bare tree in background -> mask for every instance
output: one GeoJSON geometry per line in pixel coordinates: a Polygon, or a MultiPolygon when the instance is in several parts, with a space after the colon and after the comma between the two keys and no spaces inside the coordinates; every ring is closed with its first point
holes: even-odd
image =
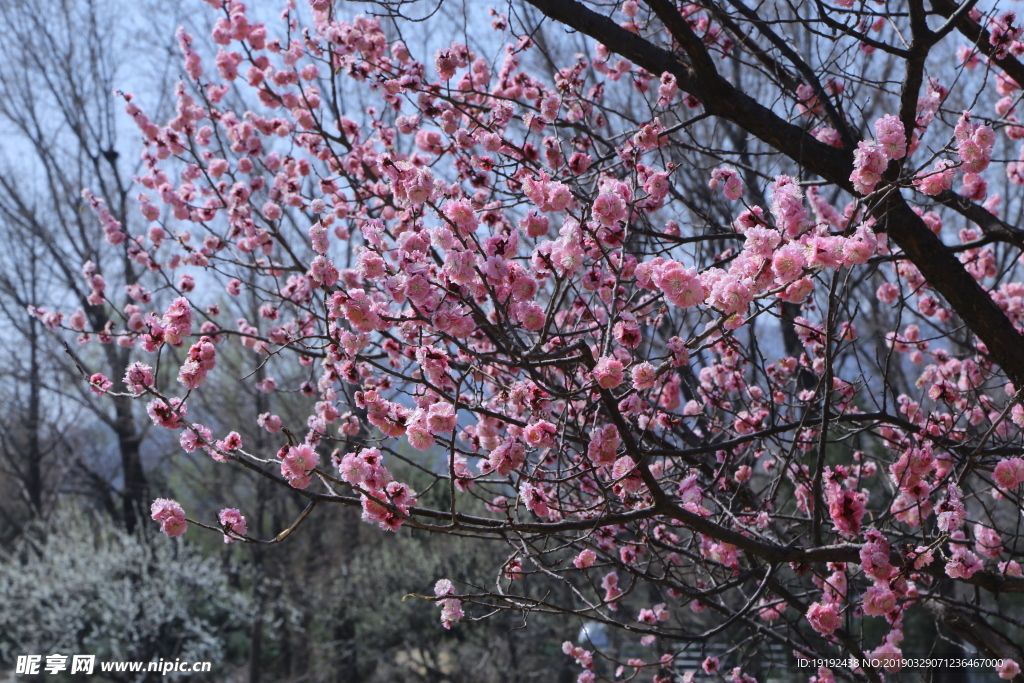
{"type": "MultiPolygon", "coordinates": [[[[125,321],[111,321],[111,310],[122,311],[129,302],[124,286],[135,285],[146,265],[144,259],[133,260],[131,239],[115,244],[101,240],[102,228],[82,191],[86,187],[108,208],[112,219],[124,225],[138,218],[133,209],[133,154],[125,153],[138,145],[120,127],[112,95],[115,82],[124,84],[118,61],[126,55],[123,27],[114,17],[125,16],[116,5],[94,2],[16,0],[0,3],[0,29],[5,37],[0,47],[0,178],[0,235],[5,246],[0,252],[0,312],[5,320],[3,341],[11,351],[2,370],[4,394],[20,398],[2,419],[17,422],[17,429],[5,429],[0,445],[3,469],[21,490],[20,497],[34,513],[42,511],[58,472],[74,467],[77,476],[113,510],[116,506],[127,530],[134,530],[145,507],[146,480],[139,452],[143,434],[135,422],[130,402],[122,398],[83,402],[82,383],[71,380],[79,371],[39,320],[28,315],[29,306],[81,308],[91,330],[103,330],[125,321]],[[120,471],[107,471],[56,448],[47,419],[48,409],[76,403],[91,411],[115,435],[120,471]],[[90,287],[79,266],[87,261],[96,264],[95,274],[106,279],[105,295],[113,307],[90,304],[90,287]]],[[[128,349],[106,342],[87,361],[111,376],[122,377],[128,362],[128,349]]],[[[56,324],[60,318],[55,314],[46,320],[56,324]]]]}

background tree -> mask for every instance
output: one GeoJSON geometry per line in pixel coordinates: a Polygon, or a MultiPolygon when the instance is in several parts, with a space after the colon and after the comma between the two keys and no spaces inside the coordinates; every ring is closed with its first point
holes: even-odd
{"type": "MultiPolygon", "coordinates": [[[[99,331],[102,344],[87,359],[110,374],[123,374],[130,352],[102,333],[121,321],[131,301],[152,297],[137,281],[148,266],[122,227],[140,221],[132,192],[139,139],[110,99],[115,83],[125,78],[122,63],[135,54],[130,46],[146,32],[135,35],[119,17],[117,3],[45,3],[17,0],[0,7],[0,24],[8,38],[0,49],[0,119],[5,135],[2,148],[4,171],[0,179],[0,229],[8,246],[0,256],[0,306],[6,321],[4,338],[13,350],[4,389],[23,398],[6,417],[18,425],[5,438],[6,469],[20,485],[36,515],[54,498],[56,482],[90,494],[117,510],[127,529],[134,529],[148,497],[140,448],[143,433],[133,418],[131,401],[116,397],[97,402],[74,380],[80,372],[48,330],[62,322],[61,308],[68,308],[67,325],[99,331]],[[60,411],[80,414],[83,407],[104,423],[116,439],[117,465],[73,457],[50,432],[63,430],[68,422],[55,416],[60,411]],[[102,222],[89,205],[102,206],[102,222]]],[[[159,14],[150,15],[151,26],[159,25],[159,14]]]]}

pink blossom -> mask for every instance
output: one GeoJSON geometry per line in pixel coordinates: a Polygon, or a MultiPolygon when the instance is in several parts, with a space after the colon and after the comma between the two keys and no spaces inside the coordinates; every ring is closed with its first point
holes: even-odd
{"type": "Polygon", "coordinates": [[[779,227],[788,237],[797,237],[804,229],[808,212],[803,203],[803,194],[797,182],[792,177],[780,175],[775,178],[773,185],[771,211],[779,227]]]}
{"type": "Polygon", "coordinates": [[[113,387],[113,382],[101,373],[95,373],[89,377],[90,390],[97,395],[102,395],[113,387]]]}
{"type": "Polygon", "coordinates": [[[216,364],[216,350],[209,337],[204,336],[195,344],[189,350],[186,361],[179,370],[178,381],[188,389],[196,389],[205,379],[207,374],[216,364]]]}
{"type": "Polygon", "coordinates": [[[635,461],[629,456],[623,456],[614,461],[611,475],[615,483],[612,488],[617,494],[621,496],[625,493],[635,493],[644,485],[635,461]]]}
{"type": "Polygon", "coordinates": [[[988,558],[995,559],[999,557],[1003,550],[1001,536],[997,531],[989,527],[975,525],[974,529],[975,541],[975,549],[978,554],[988,558]]]}
{"type": "Polygon", "coordinates": [[[722,187],[723,192],[727,199],[734,200],[738,199],[742,196],[743,188],[742,183],[737,172],[733,169],[726,167],[720,167],[713,170],[711,175],[711,179],[708,184],[709,188],[714,189],[722,187]]]}
{"type": "Polygon", "coordinates": [[[548,496],[542,486],[524,483],[520,487],[520,496],[527,508],[539,517],[548,517],[551,513],[548,496]]]}
{"type": "Polygon", "coordinates": [[[184,416],[187,411],[187,406],[178,398],[172,398],[169,404],[161,399],[155,399],[147,404],[147,412],[155,425],[169,429],[176,429],[183,426],[179,415],[184,416]]]}
{"type": "Polygon", "coordinates": [[[983,568],[982,563],[974,553],[962,546],[958,546],[953,552],[951,558],[947,563],[945,567],[945,572],[949,577],[954,578],[970,579],[972,575],[983,568]]]}
{"type": "Polygon", "coordinates": [[[594,202],[593,207],[593,214],[602,226],[610,227],[615,225],[617,222],[626,218],[626,206],[624,201],[616,194],[600,194],[594,202]]]}
{"type": "Polygon", "coordinates": [[[657,378],[657,372],[655,367],[647,362],[643,362],[636,365],[632,368],[632,379],[634,388],[638,390],[645,390],[651,388],[655,385],[657,378]]]}
{"type": "Polygon", "coordinates": [[[1011,561],[998,563],[999,571],[1009,576],[1015,576],[1019,577],[1024,576],[1024,570],[1019,563],[1013,560],[1009,560],[1011,561]]]}
{"type": "Polygon", "coordinates": [[[142,394],[149,387],[153,387],[155,380],[153,370],[150,366],[139,362],[134,362],[127,367],[124,379],[124,383],[133,394],[142,394]]]}
{"type": "Polygon", "coordinates": [[[287,479],[295,488],[305,488],[309,483],[308,473],[319,465],[319,455],[309,444],[302,444],[288,450],[281,462],[281,475],[287,479]]]}
{"type": "Polygon", "coordinates": [[[779,249],[772,258],[772,269],[779,283],[787,283],[792,282],[800,277],[806,264],[805,257],[805,249],[795,244],[788,244],[779,249]]]}
{"type": "Polygon", "coordinates": [[[453,405],[445,401],[440,401],[433,404],[428,408],[426,416],[426,422],[429,432],[435,436],[439,436],[451,433],[454,429],[457,423],[457,417],[453,405]]]}
{"type": "Polygon", "coordinates": [[[611,389],[620,385],[624,380],[624,369],[621,361],[610,357],[601,357],[597,362],[593,371],[594,376],[601,387],[605,389],[611,389]]]}
{"type": "Polygon", "coordinates": [[[877,298],[883,303],[890,305],[894,304],[898,299],[900,295],[900,289],[895,283],[886,282],[879,286],[876,292],[877,298]]]}
{"type": "Polygon", "coordinates": [[[543,329],[546,319],[546,312],[540,305],[532,301],[516,304],[514,305],[514,317],[522,324],[525,329],[532,331],[538,331],[543,329]]]}
{"type": "Polygon", "coordinates": [[[523,435],[527,443],[534,447],[542,447],[547,448],[555,445],[555,437],[557,433],[557,428],[551,422],[544,420],[529,424],[523,431],[523,435]]]}
{"type": "Polygon", "coordinates": [[[436,597],[441,598],[438,602],[442,609],[441,618],[442,624],[445,629],[450,629],[453,624],[458,622],[465,616],[462,607],[461,599],[447,597],[455,594],[455,590],[450,580],[446,579],[441,579],[435,584],[434,591],[436,597]]]}
{"type": "Polygon", "coordinates": [[[754,296],[754,289],[753,284],[748,278],[741,278],[731,274],[726,274],[711,286],[711,292],[708,297],[708,302],[727,315],[742,314],[746,312],[754,296]]]}
{"type": "Polygon", "coordinates": [[[170,499],[158,498],[151,505],[151,516],[153,520],[158,521],[161,525],[161,530],[167,535],[171,537],[181,536],[187,529],[187,524],[184,511],[180,504],[170,499]]]}
{"type": "Polygon", "coordinates": [[[573,561],[574,565],[580,569],[592,566],[597,558],[596,553],[589,549],[584,549],[573,561]]]}
{"type": "Polygon", "coordinates": [[[706,290],[695,270],[684,268],[680,263],[673,261],[667,261],[652,268],[652,282],[665,293],[666,299],[674,305],[684,308],[688,308],[703,302],[707,295],[706,290]]]}
{"type": "Polygon", "coordinates": [[[193,423],[191,427],[183,430],[179,438],[179,443],[186,452],[191,453],[201,447],[206,449],[215,460],[224,461],[228,459],[212,450],[209,446],[213,441],[212,431],[208,428],[198,423],[193,423]]]}
{"type": "Polygon", "coordinates": [[[806,616],[808,621],[815,630],[824,635],[832,635],[836,630],[842,626],[842,620],[840,615],[836,606],[832,604],[813,603],[808,610],[806,616]]]}
{"type": "Polygon", "coordinates": [[[864,613],[870,616],[884,616],[892,612],[896,609],[896,596],[889,587],[887,583],[877,582],[864,593],[864,604],[863,602],[864,613]]]}
{"type": "Polygon", "coordinates": [[[763,258],[770,257],[778,246],[781,240],[781,235],[774,229],[762,227],[754,227],[747,230],[745,234],[746,240],[744,246],[745,251],[755,256],[763,258]]]}
{"type": "Polygon", "coordinates": [[[937,195],[951,188],[955,175],[955,168],[952,168],[952,162],[942,159],[936,161],[932,171],[928,172],[923,172],[916,177],[913,182],[920,192],[927,195],[937,195]]]}
{"type": "Polygon", "coordinates": [[[492,470],[496,471],[499,475],[504,476],[519,468],[525,460],[526,453],[523,443],[515,439],[511,439],[503,442],[489,454],[487,462],[492,470]]]}
{"type": "Polygon", "coordinates": [[[999,677],[1005,680],[1010,680],[1017,676],[1021,671],[1021,667],[1015,660],[1009,659],[1003,659],[1001,665],[996,667],[999,677]]]}
{"type": "Polygon", "coordinates": [[[469,201],[464,199],[457,200],[448,200],[442,206],[442,212],[446,218],[452,222],[456,227],[460,236],[467,238],[475,232],[479,224],[479,220],[469,201]]]}
{"type": "Polygon", "coordinates": [[[864,533],[867,541],[861,549],[859,553],[862,568],[866,575],[878,581],[886,581],[896,575],[897,571],[891,564],[889,555],[890,551],[889,543],[880,531],[872,529],[864,533]]]}
{"type": "Polygon", "coordinates": [[[889,157],[885,148],[874,140],[868,140],[858,142],[858,147],[854,154],[854,170],[850,177],[856,191],[862,194],[868,194],[874,191],[887,167],[889,157]]]}
{"type": "Polygon", "coordinates": [[[993,478],[997,485],[1005,489],[1014,490],[1019,484],[1024,483],[1024,459],[1017,457],[1006,458],[997,463],[993,472],[993,478]]]}
{"type": "Polygon", "coordinates": [[[616,572],[610,572],[602,578],[601,586],[605,591],[604,602],[609,603],[610,609],[617,609],[615,604],[623,591],[619,588],[619,578],[616,572]]]}
{"type": "MultiPolygon", "coordinates": [[[[239,536],[245,536],[247,533],[247,523],[245,519],[237,509],[229,508],[225,508],[220,511],[218,518],[221,526],[239,536]]],[[[232,543],[235,539],[226,533],[223,537],[225,543],[232,543]]]]}
{"type": "Polygon", "coordinates": [[[190,335],[192,331],[193,317],[192,307],[189,301],[182,296],[174,299],[164,315],[162,322],[164,329],[164,341],[176,347],[181,346],[183,338],[190,335]]]}
{"type": "Polygon", "coordinates": [[[612,424],[608,424],[594,430],[591,435],[591,439],[588,446],[588,457],[595,466],[611,465],[615,460],[617,450],[622,441],[617,428],[612,424]]]}
{"type": "Polygon", "coordinates": [[[899,117],[892,115],[885,115],[875,121],[874,126],[876,138],[883,152],[888,159],[902,159],[906,154],[906,136],[904,127],[899,117]]]}
{"type": "Polygon", "coordinates": [[[238,450],[242,448],[242,438],[236,431],[232,431],[223,440],[219,440],[216,444],[217,448],[229,452],[238,450]]]}

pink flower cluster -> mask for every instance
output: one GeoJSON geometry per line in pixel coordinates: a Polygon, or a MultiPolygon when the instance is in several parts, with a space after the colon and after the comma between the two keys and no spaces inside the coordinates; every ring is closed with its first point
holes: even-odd
{"type": "Polygon", "coordinates": [[[945,572],[949,577],[954,578],[970,579],[975,573],[983,569],[983,565],[980,559],[970,550],[964,546],[951,542],[951,556],[945,567],[945,572]]]}
{"type": "MultiPolygon", "coordinates": [[[[247,533],[247,523],[244,517],[238,509],[230,508],[225,508],[220,511],[218,518],[221,525],[224,529],[239,536],[245,536],[247,533]]],[[[224,543],[230,543],[236,539],[227,533],[223,537],[224,543]]]]}
{"type": "Polygon", "coordinates": [[[1024,459],[1018,457],[1002,459],[995,467],[993,473],[993,480],[1001,487],[1008,490],[1014,490],[1022,483],[1024,483],[1024,459]]]}
{"type": "Polygon", "coordinates": [[[208,372],[216,366],[216,350],[210,337],[204,336],[189,349],[186,362],[181,366],[177,380],[188,389],[194,389],[200,386],[205,379],[208,372]]]}
{"type": "Polygon", "coordinates": [[[593,371],[593,374],[599,386],[604,389],[612,389],[619,386],[624,380],[624,370],[622,362],[617,359],[609,357],[601,357],[597,362],[593,371]]]}
{"type": "Polygon", "coordinates": [[[404,435],[406,431],[405,424],[410,412],[408,408],[389,401],[380,396],[378,392],[377,391],[356,392],[356,405],[367,410],[367,420],[373,425],[379,428],[386,436],[399,437],[404,435]]]}
{"type": "Polygon", "coordinates": [[[562,183],[555,181],[551,181],[549,176],[542,170],[537,178],[530,177],[523,179],[523,192],[541,212],[563,212],[573,204],[573,198],[570,188],[562,183]]]}
{"type": "Polygon", "coordinates": [[[182,425],[180,416],[185,416],[187,412],[187,405],[178,398],[171,398],[169,404],[162,399],[155,399],[147,404],[147,412],[151,419],[155,425],[169,429],[179,429],[182,425]]]}
{"type": "Polygon", "coordinates": [[[352,451],[336,461],[342,479],[360,492],[363,512],[362,519],[367,522],[376,522],[383,530],[396,531],[401,527],[408,513],[409,506],[416,505],[417,501],[412,491],[406,484],[395,481],[383,463],[383,457],[377,448],[365,448],[356,453],[352,451]]]}
{"type": "Polygon", "coordinates": [[[526,452],[525,445],[517,438],[510,438],[501,441],[499,445],[491,451],[487,459],[481,461],[479,466],[482,473],[496,472],[499,476],[506,476],[523,465],[526,458],[526,452]]]}
{"type": "Polygon", "coordinates": [[[960,529],[968,514],[962,499],[962,493],[959,487],[952,483],[947,488],[946,495],[936,508],[937,514],[937,528],[944,533],[953,533],[960,529]]]}
{"type": "Polygon", "coordinates": [[[906,136],[904,127],[898,116],[886,115],[875,121],[874,128],[877,139],[860,141],[854,156],[854,170],[850,177],[856,191],[862,194],[868,194],[874,191],[888,165],[889,161],[903,158],[907,152],[906,136]]]}
{"type": "Polygon", "coordinates": [[[575,646],[569,641],[564,641],[562,648],[563,653],[574,658],[577,664],[588,670],[593,668],[593,653],[583,647],[575,646]]]}
{"type": "Polygon", "coordinates": [[[181,536],[188,529],[184,511],[180,504],[170,499],[158,498],[151,505],[151,518],[161,524],[161,530],[167,535],[171,537],[181,536]]]}
{"type": "Polygon", "coordinates": [[[743,191],[743,186],[738,174],[734,169],[724,167],[720,167],[713,170],[711,175],[711,179],[708,184],[709,188],[714,189],[721,187],[726,198],[730,200],[735,200],[741,198],[743,191]]]}
{"type": "Polygon", "coordinates": [[[155,381],[153,370],[150,366],[139,362],[132,362],[125,371],[124,383],[133,394],[141,394],[149,387],[153,386],[155,381]]]}
{"type": "Polygon", "coordinates": [[[919,526],[931,515],[933,508],[929,498],[933,486],[926,478],[934,471],[936,464],[930,446],[910,447],[903,451],[897,461],[889,467],[892,482],[899,488],[899,493],[890,507],[890,511],[899,519],[913,526],[919,526]]]}
{"type": "Polygon", "coordinates": [[[964,172],[970,174],[977,174],[983,172],[990,165],[995,139],[995,133],[990,127],[971,121],[971,112],[964,112],[954,130],[954,137],[956,141],[958,154],[961,161],[964,172]]]}
{"type": "Polygon", "coordinates": [[[451,581],[447,579],[442,579],[437,581],[434,588],[434,592],[442,609],[441,616],[441,622],[445,629],[450,629],[453,624],[458,622],[465,616],[460,599],[447,597],[455,594],[455,590],[451,581]]]}
{"type": "Polygon", "coordinates": [[[829,514],[837,530],[843,535],[849,538],[853,538],[860,535],[862,521],[866,511],[867,493],[863,491],[856,492],[843,488],[843,483],[845,468],[839,464],[834,472],[831,467],[826,467],[823,472],[825,502],[829,505],[829,514]]]}
{"type": "Polygon", "coordinates": [[[227,462],[231,459],[217,452],[211,445],[213,442],[213,435],[211,430],[203,425],[194,422],[191,427],[183,430],[180,435],[179,439],[179,443],[186,452],[190,453],[194,452],[197,448],[201,448],[207,452],[213,459],[219,462],[227,462]]]}
{"type": "Polygon", "coordinates": [[[302,444],[294,447],[285,446],[278,454],[281,459],[280,470],[282,475],[293,487],[301,489],[308,487],[311,481],[311,473],[319,464],[320,456],[313,447],[308,444],[302,444]]]}
{"type": "Polygon", "coordinates": [[[185,297],[178,297],[172,301],[161,322],[162,326],[163,341],[175,347],[181,347],[184,338],[192,334],[193,314],[190,302],[185,297]]]}
{"type": "Polygon", "coordinates": [[[816,631],[824,635],[831,635],[842,626],[842,618],[840,614],[839,609],[835,604],[824,604],[817,602],[811,605],[806,614],[807,620],[816,631]]]}
{"type": "Polygon", "coordinates": [[[598,467],[611,465],[615,462],[617,450],[622,442],[617,428],[612,424],[607,424],[593,430],[587,451],[588,457],[593,464],[598,467]]]}
{"type": "Polygon", "coordinates": [[[431,447],[435,442],[435,437],[451,434],[457,423],[457,418],[453,405],[445,401],[438,401],[425,408],[417,408],[408,416],[406,426],[406,436],[410,444],[418,450],[425,450],[431,447]]]}

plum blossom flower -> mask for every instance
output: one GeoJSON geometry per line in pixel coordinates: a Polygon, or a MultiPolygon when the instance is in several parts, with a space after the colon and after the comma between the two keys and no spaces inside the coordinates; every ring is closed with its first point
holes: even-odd
{"type": "Polygon", "coordinates": [[[950,189],[955,177],[955,169],[952,162],[944,159],[939,159],[935,163],[931,172],[923,172],[914,179],[913,183],[918,190],[924,194],[933,196],[950,189]]]}
{"type": "Polygon", "coordinates": [[[1017,676],[1020,673],[1021,669],[1020,665],[1014,660],[1010,659],[1003,659],[1001,665],[997,666],[997,670],[999,677],[1005,680],[1010,680],[1017,676]]]}
{"type": "Polygon", "coordinates": [[[624,380],[624,371],[622,362],[616,359],[609,357],[602,357],[597,362],[594,368],[593,373],[599,385],[605,389],[611,389],[620,385],[624,380]]]}
{"type": "Polygon", "coordinates": [[[160,523],[163,532],[170,537],[181,536],[187,529],[184,510],[178,502],[170,499],[158,498],[151,504],[151,518],[160,523]]]}
{"type": "Polygon", "coordinates": [[[877,582],[866,590],[863,599],[863,605],[864,613],[870,616],[884,616],[894,611],[897,604],[895,595],[886,582],[877,582]]]}
{"type": "Polygon", "coordinates": [[[965,547],[959,546],[953,552],[951,558],[947,563],[945,567],[945,573],[952,578],[970,579],[972,575],[983,568],[982,563],[975,554],[965,547]]]}
{"type": "Polygon", "coordinates": [[[905,130],[902,121],[896,115],[885,115],[874,121],[874,128],[877,141],[886,157],[890,159],[902,159],[907,153],[905,130]]]}
{"type": "MultiPolygon", "coordinates": [[[[244,517],[237,509],[229,508],[225,508],[220,511],[218,518],[221,525],[226,529],[239,536],[245,536],[247,532],[247,523],[244,517]]],[[[226,533],[223,537],[225,543],[232,543],[235,539],[226,533]]]]}
{"type": "Polygon", "coordinates": [[[806,615],[808,621],[815,630],[824,635],[831,635],[843,624],[837,608],[835,604],[824,604],[817,602],[810,606],[806,615]]]}
{"type": "Polygon", "coordinates": [[[726,198],[730,200],[735,200],[741,198],[743,191],[743,186],[738,174],[735,170],[727,167],[720,167],[713,170],[708,185],[710,189],[717,189],[721,187],[726,198]]]}
{"type": "Polygon", "coordinates": [[[152,367],[140,362],[134,362],[127,367],[124,379],[124,383],[133,394],[140,394],[144,392],[147,387],[151,387],[155,384],[155,379],[152,367]]]}
{"type": "Polygon", "coordinates": [[[653,365],[647,362],[641,362],[633,367],[631,375],[634,388],[642,391],[653,387],[657,380],[657,370],[653,365]]]}
{"type": "Polygon", "coordinates": [[[605,193],[598,196],[593,205],[593,213],[595,217],[602,226],[609,227],[614,226],[617,222],[625,219],[627,211],[625,203],[621,197],[616,194],[605,193]]]}
{"type": "Polygon", "coordinates": [[[589,549],[585,549],[573,560],[573,564],[578,568],[584,568],[592,566],[597,557],[593,550],[589,549]]]}
{"type": "Polygon", "coordinates": [[[454,623],[458,622],[465,616],[462,607],[461,599],[447,597],[455,594],[455,590],[451,581],[447,579],[441,579],[435,583],[434,592],[436,597],[441,598],[438,602],[442,608],[441,621],[445,629],[450,629],[454,623]]]}
{"type": "Polygon", "coordinates": [[[1017,457],[1004,459],[997,464],[994,470],[993,475],[994,480],[1001,488],[1012,490],[1016,488],[1019,484],[1024,483],[1024,459],[1017,457]]]}

